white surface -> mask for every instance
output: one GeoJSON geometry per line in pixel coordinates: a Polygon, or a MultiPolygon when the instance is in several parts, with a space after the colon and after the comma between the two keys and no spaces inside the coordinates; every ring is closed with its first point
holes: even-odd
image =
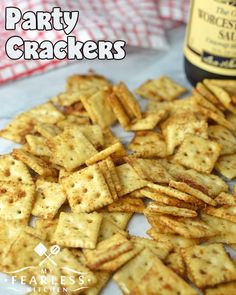
{"type": "MultiPolygon", "coordinates": [[[[125,81],[131,90],[134,90],[139,84],[148,79],[163,75],[167,75],[173,78],[181,84],[186,86],[191,89],[185,77],[183,69],[183,58],[182,49],[184,30],[185,29],[181,28],[171,32],[169,37],[170,43],[170,50],[166,52],[160,52],[152,50],[145,50],[134,48],[129,48],[126,58],[121,61],[100,61],[98,60],[78,62],[66,67],[55,70],[50,72],[12,83],[0,87],[0,128],[4,127],[7,122],[13,117],[19,113],[46,101],[52,96],[63,91],[65,80],[69,75],[77,73],[86,73],[89,69],[93,69],[98,73],[109,77],[113,82],[117,82],[121,80],[125,81]]],[[[135,215],[131,221],[129,227],[130,233],[136,235],[145,236],[145,232],[149,227],[144,217],[140,215],[135,215]]],[[[0,295],[20,294],[25,294],[26,290],[22,290],[22,286],[12,289],[12,285],[5,282],[5,276],[0,275],[0,295]]],[[[114,283],[110,282],[102,294],[107,295],[111,294],[116,295],[121,293],[118,288],[114,283]]],[[[0,139],[0,154],[6,153],[10,152],[13,146],[11,142],[0,139]]],[[[128,139],[123,131],[120,135],[124,142],[128,139]]]]}

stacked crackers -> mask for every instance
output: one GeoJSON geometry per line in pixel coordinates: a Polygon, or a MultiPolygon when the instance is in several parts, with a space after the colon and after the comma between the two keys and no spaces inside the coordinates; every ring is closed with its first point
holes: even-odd
{"type": "Polygon", "coordinates": [[[205,295],[236,294],[236,263],[223,245],[236,249],[236,191],[226,183],[236,177],[236,82],[228,80],[205,80],[197,85],[190,96],[179,99],[187,90],[167,77],[147,81],[136,90],[136,94],[148,100],[146,112],[142,111],[134,95],[123,82],[114,85],[104,77],[93,74],[75,75],[67,79],[66,90],[45,103],[19,115],[0,131],[0,136],[20,144],[20,148],[13,150],[11,154],[0,156],[0,270],[8,274],[23,269],[15,276],[19,278],[24,274],[26,282],[34,288],[33,294],[62,294],[65,287],[67,294],[98,295],[111,277],[117,283],[123,294],[195,295],[198,287],[205,295]],[[147,233],[151,238],[131,236],[126,229],[132,214],[144,214],[151,226],[147,233]],[[118,122],[125,131],[134,132],[134,136],[127,149],[109,128],[118,122]],[[48,259],[44,260],[44,284],[31,279],[42,276],[42,257],[37,250],[41,244],[47,249],[61,249],[53,256],[54,264],[48,259]],[[76,270],[74,284],[69,279],[72,270],[76,270]],[[57,278],[52,285],[51,276],[57,278]],[[57,244],[60,248],[49,248],[57,244]]]}

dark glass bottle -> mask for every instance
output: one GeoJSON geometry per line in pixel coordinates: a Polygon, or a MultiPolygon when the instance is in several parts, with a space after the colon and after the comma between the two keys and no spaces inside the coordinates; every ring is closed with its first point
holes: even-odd
{"type": "Polygon", "coordinates": [[[232,1],[220,0],[192,0],[191,5],[188,25],[186,33],[184,49],[184,64],[186,75],[190,82],[194,85],[198,82],[206,78],[223,79],[236,79],[236,0],[232,1]]]}

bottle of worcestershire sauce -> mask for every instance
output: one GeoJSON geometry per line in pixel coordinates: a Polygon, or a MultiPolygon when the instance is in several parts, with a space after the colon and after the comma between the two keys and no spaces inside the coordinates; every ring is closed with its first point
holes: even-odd
{"type": "Polygon", "coordinates": [[[184,51],[184,56],[185,70],[188,80],[194,85],[198,82],[206,78],[223,79],[236,79],[236,0],[229,1],[223,0],[191,0],[190,15],[185,38],[184,51]]]}

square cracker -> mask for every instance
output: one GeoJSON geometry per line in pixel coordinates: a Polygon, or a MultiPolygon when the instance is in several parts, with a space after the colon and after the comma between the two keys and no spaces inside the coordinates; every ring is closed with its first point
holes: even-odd
{"type": "Polygon", "coordinates": [[[132,93],[131,93],[126,85],[122,82],[119,83],[113,87],[113,90],[115,94],[118,98],[125,111],[128,115],[131,120],[134,117],[138,119],[141,119],[142,117],[141,110],[139,105],[132,93]]]}
{"type": "MultiPolygon", "coordinates": [[[[0,220],[0,256],[1,262],[4,257],[9,250],[11,246],[11,245],[20,233],[22,231],[23,223],[20,221],[12,221],[6,220],[8,221],[2,220],[0,220]]],[[[1,269],[1,264],[0,267],[1,269]]]]}
{"type": "MultiPolygon", "coordinates": [[[[61,250],[59,254],[55,255],[54,256],[53,258],[57,264],[57,268],[61,271],[61,274],[65,276],[65,286],[69,292],[67,293],[72,293],[72,294],[81,289],[82,290],[92,286],[96,284],[97,283],[97,279],[94,273],[89,270],[80,259],[76,259],[78,258],[73,254],[73,252],[68,249],[65,248],[61,250]],[[73,276],[74,278],[75,283],[73,284],[71,283],[70,276],[73,276]],[[83,279],[82,281],[81,279],[81,274],[83,279]]],[[[51,261],[47,261],[45,265],[53,270],[55,269],[50,262],[51,261]]]]}
{"type": "Polygon", "coordinates": [[[34,128],[34,130],[44,137],[48,139],[57,135],[63,131],[58,127],[56,125],[47,123],[43,123],[37,122],[34,128]]]}
{"type": "Polygon", "coordinates": [[[102,219],[102,215],[96,212],[92,213],[70,213],[62,212],[60,215],[58,224],[56,230],[54,234],[53,239],[57,244],[64,247],[85,248],[92,249],[96,247],[97,240],[102,219]]]}
{"type": "Polygon", "coordinates": [[[121,186],[121,190],[119,193],[119,195],[120,197],[125,195],[131,192],[146,186],[147,182],[141,179],[135,171],[130,165],[126,163],[116,167],[116,169],[121,186]]]}
{"type": "Polygon", "coordinates": [[[116,167],[113,161],[109,156],[106,160],[106,164],[108,168],[110,174],[115,187],[117,193],[119,193],[121,190],[121,186],[119,177],[117,171],[116,167]]]}
{"type": "Polygon", "coordinates": [[[217,104],[212,103],[199,93],[197,90],[193,89],[192,91],[193,97],[194,100],[198,107],[199,106],[200,106],[210,110],[220,116],[224,117],[224,115],[222,111],[220,110],[224,110],[224,108],[219,101],[217,104]]]}
{"type": "Polygon", "coordinates": [[[62,106],[67,107],[73,105],[78,102],[80,102],[80,97],[83,95],[87,95],[85,94],[91,95],[97,91],[97,88],[95,87],[93,88],[83,89],[79,89],[76,91],[68,91],[60,93],[50,99],[51,102],[59,106],[62,106]]]}
{"type": "Polygon", "coordinates": [[[192,295],[196,295],[197,291],[192,287],[188,284],[174,272],[166,266],[159,260],[145,275],[140,281],[136,288],[135,288],[134,292],[140,292],[140,294],[151,294],[153,291],[153,294],[160,294],[167,295],[171,294],[192,295]]]}
{"type": "Polygon", "coordinates": [[[4,268],[4,272],[9,272],[19,270],[25,267],[31,266],[31,268],[24,270],[20,272],[20,276],[26,275],[26,276],[32,275],[32,271],[34,271],[42,260],[42,257],[37,254],[34,250],[35,248],[41,241],[39,238],[24,231],[22,231],[15,240],[11,246],[7,254],[3,259],[2,264],[4,268]]]}
{"type": "Polygon", "coordinates": [[[176,162],[177,162],[189,168],[192,168],[200,172],[209,173],[213,170],[215,164],[220,154],[221,148],[219,144],[215,142],[207,140],[197,136],[193,135],[186,137],[177,152],[174,158],[176,162]]]}
{"type": "Polygon", "coordinates": [[[121,290],[124,294],[132,294],[132,291],[136,286],[145,273],[150,269],[152,265],[156,260],[157,258],[154,253],[152,253],[149,249],[145,248],[140,252],[141,253],[132,259],[116,272],[113,277],[114,281],[117,283],[121,290]],[[135,274],[134,274],[133,270],[136,269],[135,274]]]}
{"type": "Polygon", "coordinates": [[[175,234],[175,232],[168,227],[167,228],[164,224],[160,223],[158,219],[159,215],[153,216],[155,215],[145,215],[148,221],[152,227],[148,230],[146,232],[149,236],[156,240],[157,239],[156,237],[160,234],[175,234]]]}
{"type": "Polygon", "coordinates": [[[187,169],[182,166],[181,165],[172,163],[165,160],[161,160],[161,164],[165,167],[170,175],[177,180],[188,184],[192,187],[195,188],[212,197],[216,197],[219,193],[228,191],[228,186],[223,180],[223,179],[218,176],[213,174],[209,174],[209,175],[198,172],[192,169],[187,169]]]}
{"type": "MultiPolygon", "coordinates": [[[[66,116],[65,120],[61,121],[57,123],[57,126],[63,129],[66,125],[69,125],[66,123],[74,123],[78,125],[83,124],[83,122],[87,121],[88,125],[90,122],[90,116],[89,112],[86,111],[83,104],[81,101],[79,101],[70,106],[67,106],[63,108],[63,112],[66,116]],[[74,118],[77,117],[77,119],[76,120],[72,120],[70,119],[74,118]]],[[[89,96],[89,93],[86,94],[89,96]]],[[[84,94],[85,96],[85,93],[84,94]]]]}
{"type": "Polygon", "coordinates": [[[66,91],[70,92],[71,91],[75,91],[84,90],[92,88],[98,89],[102,89],[106,86],[110,86],[110,82],[104,77],[95,73],[96,72],[91,71],[90,70],[88,74],[76,75],[69,76],[66,83],[66,91]]]}
{"type": "Polygon", "coordinates": [[[94,273],[97,279],[97,283],[93,286],[88,289],[85,289],[83,293],[85,295],[99,295],[101,290],[103,289],[109,280],[111,275],[109,272],[98,271],[94,273]]]}
{"type": "Polygon", "coordinates": [[[232,206],[224,205],[218,208],[215,208],[210,206],[204,209],[204,211],[206,214],[221,218],[231,221],[236,223],[236,205],[232,206]]]}
{"type": "Polygon", "coordinates": [[[126,159],[129,164],[133,167],[136,172],[142,179],[153,182],[164,183],[169,183],[169,182],[172,178],[166,170],[160,163],[158,160],[145,159],[132,157],[127,157],[126,159]]]}
{"type": "Polygon", "coordinates": [[[37,180],[36,185],[36,198],[34,206],[32,210],[32,215],[42,218],[47,219],[53,219],[62,205],[66,200],[66,196],[62,188],[61,184],[57,183],[50,182],[42,180],[37,180]]]}
{"type": "Polygon", "coordinates": [[[113,222],[111,218],[107,217],[107,213],[106,215],[104,212],[100,212],[103,214],[103,218],[99,233],[98,240],[98,242],[105,240],[109,238],[118,233],[123,234],[121,235],[127,236],[128,234],[127,232],[122,229],[113,222]]]}
{"type": "Polygon", "coordinates": [[[166,143],[160,133],[152,131],[137,131],[134,137],[130,143],[129,142],[128,148],[132,151],[133,151],[141,157],[144,158],[148,158],[159,157],[163,158],[167,156],[167,148],[166,143]]]}
{"type": "Polygon", "coordinates": [[[107,210],[110,212],[126,212],[137,213],[141,213],[144,211],[145,207],[145,205],[142,199],[138,198],[125,197],[121,198],[109,205],[108,204],[107,210]]]}
{"type": "Polygon", "coordinates": [[[236,114],[236,109],[234,105],[232,103],[232,98],[230,94],[224,89],[223,88],[218,86],[211,83],[206,82],[207,86],[216,96],[222,104],[226,110],[228,110],[233,113],[236,114]]]}
{"type": "Polygon", "coordinates": [[[151,130],[155,128],[159,122],[165,118],[168,113],[168,111],[166,110],[159,110],[155,112],[151,112],[144,114],[143,118],[133,121],[131,126],[130,129],[130,130],[134,131],[145,130],[151,130]]]}
{"type": "Polygon", "coordinates": [[[113,91],[108,97],[107,99],[114,113],[120,124],[125,130],[129,130],[131,121],[129,116],[119,100],[119,99],[115,93],[113,91]]]}
{"type": "Polygon", "coordinates": [[[232,179],[236,177],[236,154],[231,154],[233,155],[228,155],[220,157],[217,162],[215,168],[218,172],[219,172],[224,176],[229,179],[232,179]]]}
{"type": "Polygon", "coordinates": [[[193,210],[197,210],[199,206],[197,205],[199,204],[194,204],[188,203],[184,201],[178,199],[174,197],[169,196],[163,193],[155,192],[155,191],[148,188],[140,190],[144,197],[145,197],[158,202],[160,204],[165,204],[170,206],[174,206],[176,207],[189,209],[193,210]]]}
{"type": "Polygon", "coordinates": [[[127,227],[128,223],[132,216],[132,213],[124,212],[103,212],[104,217],[107,218],[112,222],[119,227],[119,228],[124,229],[127,227]]]}
{"type": "Polygon", "coordinates": [[[214,141],[221,145],[221,155],[224,155],[236,153],[236,138],[231,131],[224,127],[219,125],[213,125],[208,128],[209,139],[214,141]]]}
{"type": "Polygon", "coordinates": [[[230,130],[235,132],[236,130],[236,128],[232,122],[228,120],[223,116],[216,113],[211,110],[201,106],[198,107],[198,108],[201,113],[206,117],[212,120],[218,124],[223,126],[229,129],[230,130]]]}
{"type": "Polygon", "coordinates": [[[194,204],[198,203],[198,200],[194,197],[186,193],[170,187],[164,186],[158,184],[148,183],[147,186],[154,192],[155,192],[167,195],[168,196],[173,197],[180,200],[185,201],[185,202],[194,204]]]}
{"type": "Polygon", "coordinates": [[[118,152],[123,151],[124,151],[124,149],[123,145],[119,142],[117,142],[110,146],[95,154],[90,157],[85,161],[87,165],[91,165],[97,162],[105,159],[110,156],[112,157],[112,155],[118,152]]]}
{"type": "Polygon", "coordinates": [[[53,236],[56,230],[56,229],[58,222],[58,218],[50,220],[48,219],[36,219],[35,224],[36,229],[38,229],[40,231],[45,233],[45,240],[51,243],[53,242],[53,236]]]}
{"type": "Polygon", "coordinates": [[[73,212],[79,213],[82,212],[91,212],[112,203],[114,200],[111,194],[104,177],[102,173],[96,165],[92,165],[63,178],[61,181],[64,189],[67,195],[70,206],[73,212]]]}
{"type": "Polygon", "coordinates": [[[165,76],[163,76],[158,79],[150,80],[149,80],[136,89],[136,93],[141,96],[148,99],[152,99],[160,101],[165,100],[170,101],[175,99],[181,95],[182,94],[186,92],[186,89],[175,82],[169,78],[165,76]]]}
{"type": "Polygon", "coordinates": [[[209,237],[217,235],[218,231],[214,230],[203,221],[201,220],[188,218],[184,218],[174,217],[176,218],[162,215],[164,216],[159,216],[159,221],[166,226],[170,228],[178,234],[186,238],[198,238],[209,237]]]}
{"type": "Polygon", "coordinates": [[[133,248],[130,250],[120,255],[112,260],[105,263],[99,267],[99,269],[110,272],[113,272],[120,268],[120,267],[126,263],[131,259],[140,253],[143,248],[143,246],[139,244],[133,244],[133,248]]]}
{"type": "Polygon", "coordinates": [[[48,140],[48,144],[52,154],[51,159],[52,162],[63,167],[68,171],[71,171],[80,166],[84,164],[86,160],[97,153],[97,151],[93,145],[90,142],[83,134],[77,126],[73,126],[73,127],[65,129],[62,133],[48,140]]]}
{"type": "Polygon", "coordinates": [[[64,130],[64,129],[72,126],[75,125],[77,126],[88,125],[90,124],[90,121],[89,117],[86,116],[86,112],[85,114],[82,113],[78,115],[74,115],[76,114],[65,116],[67,117],[63,120],[57,123],[57,125],[60,129],[64,130]]]}
{"type": "Polygon", "coordinates": [[[167,121],[165,121],[163,128],[163,132],[167,145],[167,150],[168,154],[173,154],[175,148],[181,144],[185,138],[187,136],[191,134],[195,135],[200,137],[207,138],[208,135],[207,132],[208,125],[205,120],[198,120],[194,114],[188,111],[180,111],[180,112],[173,115],[174,116],[169,117],[167,121]]]}
{"type": "Polygon", "coordinates": [[[207,288],[205,291],[205,295],[219,295],[232,294],[236,294],[236,282],[234,281],[235,282],[231,282],[219,285],[212,288],[207,288]]]}
{"type": "Polygon", "coordinates": [[[203,212],[201,212],[201,219],[205,222],[211,227],[216,230],[218,230],[220,234],[225,234],[229,233],[233,235],[236,235],[236,223],[230,221],[222,218],[207,214],[203,212]]]}
{"type": "Polygon", "coordinates": [[[82,126],[77,126],[77,129],[83,133],[84,135],[94,146],[96,148],[102,147],[104,145],[104,141],[102,129],[99,125],[80,125],[82,126]]]}
{"type": "Polygon", "coordinates": [[[169,184],[169,186],[170,186],[181,191],[186,193],[195,197],[201,201],[203,201],[203,202],[213,206],[216,206],[216,201],[207,195],[202,192],[203,191],[198,190],[183,182],[180,182],[171,180],[169,184]]]}
{"type": "Polygon", "coordinates": [[[180,252],[181,251],[173,251],[175,252],[170,253],[166,259],[165,261],[165,265],[166,265],[178,275],[184,278],[186,269],[184,261],[180,252]]]}
{"type": "Polygon", "coordinates": [[[33,184],[33,180],[26,165],[21,161],[17,160],[12,157],[12,155],[1,155],[0,158],[0,179],[1,181],[5,181],[20,182],[26,184],[33,184]]]}
{"type": "Polygon", "coordinates": [[[148,249],[144,249],[141,253],[131,260],[124,266],[116,272],[113,278],[117,283],[121,289],[124,294],[161,294],[165,295],[170,294],[193,295],[197,294],[195,290],[168,268],[148,249]],[[133,269],[138,270],[133,274],[133,269]]]}
{"type": "Polygon", "coordinates": [[[114,200],[116,200],[118,197],[117,191],[114,183],[113,180],[112,176],[110,172],[107,164],[107,160],[103,160],[98,163],[98,166],[103,175],[110,192],[111,195],[114,200]]]}
{"type": "Polygon", "coordinates": [[[149,202],[147,207],[145,210],[145,214],[146,216],[151,215],[167,214],[169,215],[183,217],[195,217],[197,216],[197,212],[193,210],[185,208],[181,208],[179,207],[162,204],[161,204],[158,202],[149,202]]]}
{"type": "Polygon", "coordinates": [[[45,123],[54,124],[64,119],[64,115],[50,102],[46,102],[46,103],[39,105],[32,109],[27,112],[27,116],[28,115],[33,119],[39,122],[45,123]]]}
{"type": "Polygon", "coordinates": [[[42,137],[43,136],[32,135],[28,134],[30,135],[26,135],[26,141],[28,145],[28,148],[29,152],[37,156],[43,156],[50,157],[51,153],[49,148],[48,147],[46,143],[46,138],[42,137]]]}
{"type": "Polygon", "coordinates": [[[38,174],[40,175],[47,176],[53,176],[57,174],[56,170],[52,168],[44,161],[40,158],[35,156],[28,152],[23,150],[24,149],[14,149],[12,153],[12,156],[16,159],[22,161],[25,165],[29,167],[38,174]]]}
{"type": "Polygon", "coordinates": [[[219,101],[215,95],[210,91],[208,89],[203,83],[199,82],[198,84],[197,82],[196,88],[199,93],[210,102],[215,105],[219,105],[220,104],[219,101]]]}
{"type": "Polygon", "coordinates": [[[236,268],[226,252],[222,244],[213,244],[211,245],[199,245],[183,249],[182,250],[182,254],[188,270],[191,274],[191,278],[196,286],[200,288],[204,288],[208,286],[214,286],[214,285],[230,281],[236,279],[236,268]]]}
{"type": "MultiPolygon", "coordinates": [[[[236,126],[236,115],[231,113],[227,113],[229,114],[226,114],[226,118],[228,121],[229,122],[234,126],[236,126]]],[[[235,129],[233,130],[235,135],[236,135],[236,130],[235,129]]]]}
{"type": "Polygon", "coordinates": [[[11,121],[10,121],[4,129],[0,130],[0,137],[13,141],[17,143],[21,143],[21,144],[25,143],[25,136],[30,133],[33,133],[34,125],[34,120],[25,113],[24,113],[17,116],[11,121]]]}
{"type": "Polygon", "coordinates": [[[150,235],[156,241],[165,243],[167,242],[172,244],[175,249],[179,249],[189,247],[195,245],[196,245],[200,242],[199,241],[198,239],[186,238],[179,235],[167,233],[159,233],[155,231],[156,230],[152,228],[147,231],[148,235],[150,235]]]}
{"type": "Polygon", "coordinates": [[[115,115],[107,101],[110,94],[110,89],[108,88],[106,89],[102,89],[90,96],[86,95],[81,96],[81,103],[82,101],[84,107],[89,114],[91,119],[94,123],[99,125],[103,128],[107,127],[115,123],[116,119],[115,115]]]}
{"type": "Polygon", "coordinates": [[[91,269],[99,269],[106,263],[116,259],[117,258],[121,255],[133,249],[133,246],[131,242],[123,235],[119,233],[116,233],[116,234],[105,240],[100,241],[97,245],[95,249],[91,250],[86,248],[83,252],[86,258],[88,267],[91,269]]]}
{"type": "Polygon", "coordinates": [[[28,219],[30,215],[33,206],[34,200],[35,190],[35,186],[31,184],[26,184],[18,182],[8,182],[0,181],[0,210],[1,218],[5,220],[19,220],[28,219]]]}
{"type": "Polygon", "coordinates": [[[236,196],[232,194],[223,192],[219,194],[215,199],[215,200],[218,206],[219,205],[227,205],[232,206],[236,205],[236,196]]]}
{"type": "Polygon", "coordinates": [[[153,240],[145,238],[139,237],[131,237],[131,241],[135,244],[139,244],[152,251],[159,259],[164,260],[173,248],[173,246],[171,243],[165,242],[160,242],[153,240]]]}

